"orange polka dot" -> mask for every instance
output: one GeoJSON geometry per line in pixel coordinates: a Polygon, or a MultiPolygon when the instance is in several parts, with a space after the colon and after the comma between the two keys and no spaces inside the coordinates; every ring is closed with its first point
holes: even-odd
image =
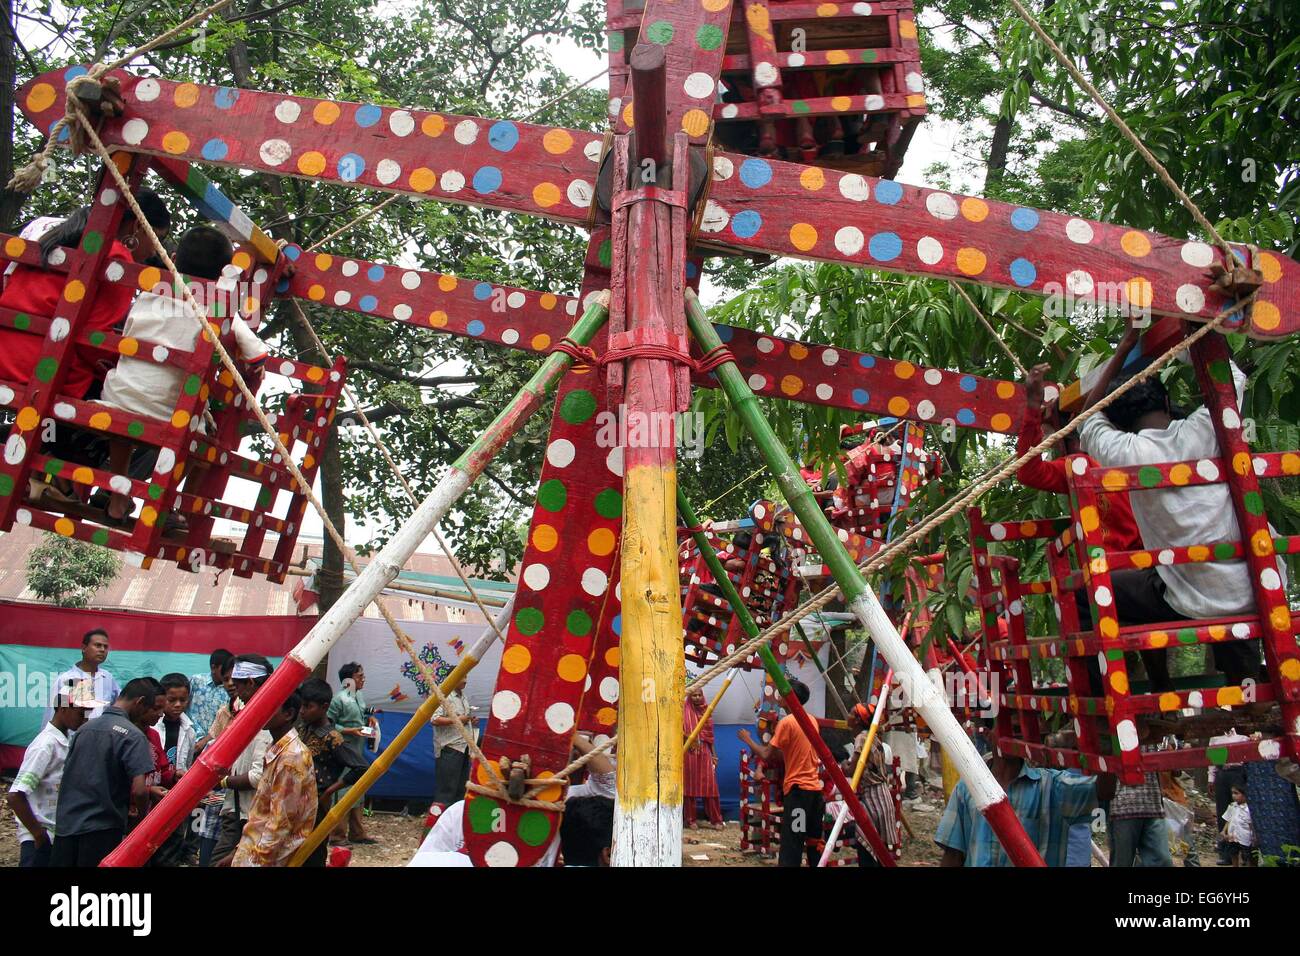
{"type": "Polygon", "coordinates": [[[985,270],[987,262],[986,256],[982,251],[969,247],[964,247],[957,252],[956,263],[960,271],[967,275],[974,276],[981,274],[985,270]]]}
{"type": "Polygon", "coordinates": [[[1279,327],[1281,320],[1280,310],[1272,303],[1265,301],[1256,301],[1251,308],[1251,321],[1259,329],[1265,331],[1273,331],[1279,327]]]}
{"type": "Polygon", "coordinates": [[[900,396],[890,397],[887,407],[890,414],[899,417],[905,415],[910,408],[910,404],[908,400],[900,396]]]}
{"type": "Polygon", "coordinates": [[[852,99],[847,96],[836,96],[831,98],[831,107],[837,111],[846,111],[852,106],[852,99]]]}
{"type": "Polygon", "coordinates": [[[441,310],[435,310],[428,316],[428,321],[431,326],[437,328],[441,328],[446,326],[448,322],[448,316],[446,312],[441,310]]]}
{"type": "Polygon", "coordinates": [[[1292,681],[1300,680],[1300,659],[1293,657],[1282,660],[1279,666],[1279,671],[1284,679],[1292,681]]]}
{"type": "Polygon", "coordinates": [[[1191,561],[1202,562],[1208,560],[1210,556],[1210,552],[1207,547],[1199,545],[1188,547],[1188,556],[1191,561]]]}
{"type": "Polygon", "coordinates": [[[1265,283],[1275,283],[1281,279],[1282,269],[1280,259],[1272,253],[1264,252],[1258,256],[1258,265],[1265,283]]]}
{"type": "Polygon", "coordinates": [[[1080,512],[1080,522],[1085,532],[1092,532],[1098,529],[1099,525],[1099,515],[1096,507],[1090,505],[1082,508],[1080,512]]]}
{"type": "Polygon", "coordinates": [[[170,421],[172,426],[178,429],[186,427],[189,424],[191,417],[190,413],[184,410],[177,410],[171,417],[170,421]]]}
{"type": "Polygon", "coordinates": [[[968,197],[963,200],[960,206],[963,217],[970,221],[978,223],[983,221],[987,218],[989,211],[988,203],[978,198],[968,197]]]}
{"type": "Polygon", "coordinates": [[[1158,702],[1158,706],[1160,710],[1165,712],[1175,710],[1181,707],[1180,697],[1177,693],[1168,692],[1160,695],[1158,702]]]}
{"type": "Polygon", "coordinates": [[[1220,706],[1234,706],[1242,704],[1243,696],[1241,686],[1226,686],[1219,689],[1216,698],[1216,704],[1220,706]]]}
{"type": "Polygon", "coordinates": [[[173,94],[173,100],[175,105],[180,108],[188,108],[194,106],[198,100],[200,91],[198,86],[192,83],[182,83],[177,86],[173,94]]]}
{"type": "Polygon", "coordinates": [[[80,301],[84,298],[85,292],[85,286],[81,281],[73,279],[67,282],[65,286],[63,295],[65,300],[71,303],[75,303],[80,301]]]}
{"type": "Polygon", "coordinates": [[[447,292],[453,291],[458,286],[458,281],[456,277],[452,275],[445,275],[439,275],[437,283],[440,291],[447,292]]]}
{"type": "Polygon", "coordinates": [[[627,127],[632,128],[634,124],[634,117],[633,104],[630,100],[623,109],[622,112],[622,118],[623,122],[627,127]]]}
{"type": "Polygon", "coordinates": [[[34,84],[28,92],[26,103],[28,110],[33,113],[40,113],[50,108],[55,102],[57,98],[57,93],[52,85],[43,82],[34,84]]]}
{"type": "Polygon", "coordinates": [[[802,187],[810,191],[817,191],[824,187],[825,181],[824,171],[819,167],[807,167],[800,173],[800,183],[802,187]]]}
{"type": "Polygon", "coordinates": [[[906,102],[909,107],[917,107],[925,105],[925,96],[922,94],[911,94],[906,97],[906,102]]]}
{"type": "Polygon", "coordinates": [[[241,249],[234,253],[230,262],[242,271],[249,269],[252,264],[252,258],[248,252],[241,249]]]}
{"type": "Polygon", "coordinates": [[[1128,684],[1127,675],[1122,672],[1115,672],[1109,675],[1109,682],[1112,688],[1116,693],[1123,694],[1127,694],[1128,690],[1128,684]]]}
{"type": "Polygon", "coordinates": [[[111,426],[112,420],[111,415],[106,412],[98,412],[91,415],[88,421],[89,426],[96,430],[103,430],[111,426]]]}
{"type": "Polygon", "coordinates": [[[849,57],[846,51],[842,50],[831,50],[826,52],[826,60],[828,64],[841,65],[849,62],[849,57]]]}
{"type": "Polygon", "coordinates": [[[1289,608],[1285,606],[1276,606],[1270,612],[1270,623],[1276,630],[1285,630],[1290,628],[1291,622],[1291,614],[1289,608]]]}
{"type": "Polygon", "coordinates": [[[910,20],[898,20],[898,30],[900,37],[908,39],[914,39],[917,35],[917,29],[914,21],[910,20]]]}
{"type": "Polygon", "coordinates": [[[446,123],[443,117],[437,114],[430,114],[421,121],[421,129],[424,134],[432,138],[436,138],[442,134],[446,127],[446,123]]]}
{"type": "Polygon", "coordinates": [[[707,113],[699,109],[691,109],[684,114],[681,123],[681,128],[691,137],[701,137],[709,130],[710,118],[707,113]]]}
{"type": "Polygon", "coordinates": [[[1122,490],[1128,486],[1128,476],[1122,472],[1116,471],[1108,471],[1103,474],[1101,481],[1104,488],[1110,491],[1117,491],[1122,490]]]}
{"type": "Polygon", "coordinates": [[[34,407],[28,406],[20,410],[17,417],[17,423],[20,430],[24,432],[35,430],[40,421],[40,414],[34,407]]]}
{"type": "Polygon", "coordinates": [[[338,104],[328,101],[323,101],[316,104],[313,110],[313,119],[322,125],[332,125],[340,116],[341,110],[338,104]]]}
{"type": "Polygon", "coordinates": [[[26,249],[27,245],[26,241],[18,237],[14,236],[7,239],[4,246],[5,255],[11,258],[16,258],[21,256],[26,249]]]}
{"type": "Polygon", "coordinates": [[[65,517],[61,517],[55,521],[55,531],[62,536],[72,537],[75,531],[75,525],[73,521],[65,517]]]}
{"type": "Polygon", "coordinates": [[[1281,459],[1281,467],[1284,474],[1289,475],[1293,475],[1300,474],[1300,455],[1289,452],[1284,454],[1281,459]]]}
{"type": "MultiPolygon", "coordinates": [[[[561,799],[563,791],[561,786],[557,784],[556,786],[547,788],[539,792],[536,799],[547,801],[557,801],[561,799]]],[[[538,774],[538,779],[544,779],[556,776],[553,771],[543,771],[538,774]]]]}
{"type": "Polygon", "coordinates": [[[1114,638],[1118,633],[1118,623],[1114,617],[1102,617],[1100,625],[1100,632],[1104,638],[1114,638]]]}
{"type": "Polygon", "coordinates": [[[526,671],[531,664],[531,654],[526,646],[516,643],[507,648],[503,653],[501,659],[501,667],[509,673],[516,674],[526,671]]]}
{"type": "Polygon", "coordinates": [[[434,171],[426,167],[419,167],[410,173],[408,180],[410,188],[418,192],[426,192],[434,187],[437,181],[437,177],[434,171]]]}
{"type": "Polygon", "coordinates": [[[1150,281],[1144,277],[1139,277],[1130,278],[1125,285],[1125,292],[1128,303],[1138,308],[1144,309],[1149,308],[1153,299],[1153,287],[1150,281]]]}
{"type": "Polygon", "coordinates": [[[145,291],[150,291],[159,285],[162,280],[162,271],[155,267],[150,266],[141,270],[138,279],[138,287],[145,291]]]}
{"type": "Polygon", "coordinates": [[[1125,232],[1121,237],[1120,244],[1124,252],[1133,257],[1138,258],[1144,257],[1149,254],[1151,247],[1150,241],[1144,233],[1133,230],[1125,232]]]}
{"type": "Polygon", "coordinates": [[[612,726],[617,719],[617,712],[614,708],[608,707],[598,709],[596,717],[598,722],[603,726],[612,726]]]}
{"type": "Polygon", "coordinates": [[[320,284],[312,284],[308,290],[308,298],[314,301],[322,301],[325,295],[325,290],[320,284]]]}
{"type": "Polygon", "coordinates": [[[145,505],[142,509],[140,515],[140,520],[148,527],[153,527],[157,520],[158,516],[158,510],[151,506],[145,505]]]}
{"type": "Polygon", "coordinates": [[[553,155],[561,155],[573,147],[573,136],[564,129],[552,128],[543,136],[542,143],[545,151],[553,155]]]}
{"type": "Polygon", "coordinates": [[[615,668],[619,668],[621,661],[621,654],[618,647],[611,647],[606,650],[604,657],[605,662],[608,667],[615,668]]]}
{"type": "Polygon", "coordinates": [[[555,184],[548,182],[543,182],[534,187],[532,194],[535,203],[542,208],[549,208],[557,204],[561,198],[561,192],[555,184]]]}
{"type": "Polygon", "coordinates": [[[1013,383],[1005,381],[999,381],[996,386],[995,390],[998,397],[1002,399],[1010,399],[1015,393],[1015,387],[1013,383]]]}
{"type": "Polygon", "coordinates": [[[1169,476],[1172,483],[1180,486],[1188,484],[1192,476],[1192,471],[1190,467],[1184,463],[1180,463],[1173,466],[1170,470],[1169,476]]]}
{"type": "Polygon", "coordinates": [[[79,484],[87,485],[94,482],[94,477],[93,470],[83,466],[75,468],[72,474],[72,480],[79,484]]]}
{"type": "Polygon", "coordinates": [[[789,234],[790,240],[795,249],[807,252],[815,246],[818,236],[817,231],[812,225],[805,223],[797,223],[791,227],[789,234]]]}
{"type": "Polygon", "coordinates": [[[605,528],[599,528],[594,530],[588,535],[587,544],[589,550],[593,555],[602,556],[610,554],[614,549],[616,538],[612,530],[605,528]]]}
{"type": "Polygon", "coordinates": [[[547,524],[539,524],[534,530],[532,537],[533,546],[543,552],[548,552],[554,549],[558,541],[558,535],[555,528],[547,524]]]}
{"type": "Polygon", "coordinates": [[[545,333],[538,333],[531,341],[531,346],[533,350],[540,352],[548,349],[551,343],[551,337],[545,333]]]}
{"type": "Polygon", "coordinates": [[[798,376],[792,375],[787,375],[782,378],[780,386],[782,392],[789,396],[797,395],[803,388],[803,382],[798,376]]]}
{"type": "Polygon", "coordinates": [[[816,11],[817,16],[822,17],[833,17],[838,13],[839,7],[834,3],[822,3],[817,6],[816,11]]]}
{"type": "Polygon", "coordinates": [[[1250,473],[1252,469],[1252,464],[1250,455],[1244,452],[1235,454],[1232,460],[1233,471],[1242,477],[1250,473]]]}
{"type": "Polygon", "coordinates": [[[1037,526],[1035,521],[1026,521],[1021,523],[1019,527],[1021,534],[1030,537],[1034,536],[1037,531],[1037,526]]]}
{"type": "Polygon", "coordinates": [[[916,366],[909,362],[905,361],[898,361],[894,368],[894,373],[896,377],[902,380],[907,380],[914,376],[916,371],[916,366]]]}
{"type": "Polygon", "coordinates": [[[556,666],[556,671],[560,679],[573,683],[583,680],[587,672],[586,661],[578,654],[569,654],[561,657],[556,666]]]}
{"type": "Polygon", "coordinates": [[[174,155],[180,154],[184,152],[189,148],[190,142],[189,137],[181,131],[170,131],[162,138],[162,144],[165,151],[174,155]]]}
{"type": "Polygon", "coordinates": [[[120,354],[126,356],[133,356],[138,353],[139,343],[136,339],[129,337],[125,337],[120,340],[118,344],[118,349],[120,354]]]}
{"type": "Polygon", "coordinates": [[[801,361],[807,357],[808,353],[807,347],[801,343],[796,342],[791,344],[788,350],[788,354],[791,359],[795,361],[801,361]]]}
{"type": "Polygon", "coordinates": [[[990,425],[994,431],[1002,432],[1006,432],[1010,430],[1012,426],[1012,419],[1007,413],[995,413],[990,420],[990,425]]]}
{"type": "Polygon", "coordinates": [[[325,169],[326,163],[325,157],[319,151],[309,151],[302,154],[297,161],[297,169],[305,175],[317,176],[325,169]]]}

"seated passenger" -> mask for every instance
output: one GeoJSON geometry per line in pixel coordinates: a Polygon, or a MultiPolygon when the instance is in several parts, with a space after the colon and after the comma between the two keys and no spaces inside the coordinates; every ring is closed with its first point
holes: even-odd
{"type": "MultiPolygon", "coordinates": [[[[188,373],[178,367],[155,362],[148,358],[123,356],[105,378],[100,402],[137,415],[169,421],[178,405],[188,373]]],[[[195,350],[204,318],[195,316],[186,299],[169,291],[165,294],[147,292],[139,296],[128,315],[123,334],[144,342],[186,352],[195,350]]],[[[190,229],[180,238],[174,258],[178,271],[196,279],[217,281],[233,255],[231,240],[213,227],[202,225],[190,229]]],[[[232,307],[228,309],[239,358],[249,365],[258,366],[266,358],[265,346],[232,307]]],[[[109,467],[115,474],[126,474],[130,463],[133,475],[140,478],[141,462],[130,462],[131,443],[121,439],[112,440],[109,467]]],[[[113,493],[107,510],[110,520],[120,521],[129,516],[134,507],[129,496],[113,493]]],[[[147,455],[143,460],[150,468],[156,455],[147,455]]],[[[191,462],[191,483],[199,471],[191,462]]],[[[196,427],[202,431],[202,417],[195,415],[196,427]]]]}
{"type": "MultiPolygon", "coordinates": [[[[1082,448],[1103,466],[1125,467],[1222,456],[1210,410],[1203,406],[1183,419],[1174,419],[1167,390],[1157,378],[1150,378],[1132,389],[1104,411],[1087,419],[1078,430],[1082,448]]],[[[1229,561],[1209,561],[1112,572],[1111,576],[1120,624],[1151,624],[1169,621],[1239,616],[1258,613],[1250,573],[1244,559],[1229,561]]],[[[1146,549],[1154,549],[1241,542],[1242,537],[1227,484],[1219,483],[1134,491],[1129,494],[1132,509],[1146,549]]],[[[1213,660],[1230,686],[1259,676],[1259,647],[1257,642],[1236,640],[1212,644],[1213,660]]],[[[1139,341],[1131,323],[1084,405],[1089,406],[1111,390],[1124,358],[1139,341]]],[[[1163,653],[1155,666],[1147,665],[1155,693],[1173,689],[1163,653]]],[[[1243,403],[1246,374],[1230,362],[1238,406],[1243,403]]],[[[1285,589],[1287,578],[1285,563],[1278,557],[1277,569],[1285,589]]]]}

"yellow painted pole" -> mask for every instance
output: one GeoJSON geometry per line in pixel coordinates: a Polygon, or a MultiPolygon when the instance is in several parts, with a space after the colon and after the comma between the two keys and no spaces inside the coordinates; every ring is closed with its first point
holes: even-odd
{"type": "Polygon", "coordinates": [[[709,719],[734,679],[739,668],[732,668],[727,674],[721,687],[707,706],[704,712],[686,739],[683,748],[684,753],[689,751],[699,735],[704,725],[709,719]]]}
{"type": "MultiPolygon", "coordinates": [[[[438,695],[431,694],[414,713],[400,732],[319,823],[290,859],[288,867],[301,867],[306,860],[365,795],[373,784],[386,772],[423,727],[427,725],[440,705],[438,695]]],[[[438,687],[443,697],[462,686],[469,673],[479,662],[496,637],[496,632],[490,625],[480,640],[466,652],[438,687]]],[[[497,619],[497,627],[507,627],[513,608],[512,597],[497,619]]]]}

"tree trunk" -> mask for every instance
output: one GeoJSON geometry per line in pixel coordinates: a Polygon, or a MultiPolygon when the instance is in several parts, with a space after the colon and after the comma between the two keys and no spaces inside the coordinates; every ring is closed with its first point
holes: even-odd
{"type": "MultiPolygon", "coordinates": [[[[17,54],[12,0],[0,0],[4,18],[3,32],[0,36],[0,185],[8,182],[14,171],[15,89],[17,78],[17,54]]],[[[19,212],[27,198],[25,194],[4,188],[0,193],[0,231],[14,232],[19,212]]]]}
{"type": "MultiPolygon", "coordinates": [[[[830,632],[830,641],[833,651],[826,672],[826,679],[828,683],[832,684],[842,700],[844,693],[847,675],[845,665],[846,643],[846,630],[840,629],[830,632]]],[[[847,718],[847,713],[840,712],[839,702],[835,696],[828,694],[826,700],[826,705],[828,712],[835,711],[840,719],[847,718]]]]}

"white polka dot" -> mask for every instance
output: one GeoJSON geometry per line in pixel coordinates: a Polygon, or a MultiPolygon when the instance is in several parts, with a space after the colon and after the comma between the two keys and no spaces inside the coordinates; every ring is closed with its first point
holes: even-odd
{"type": "Polygon", "coordinates": [[[853,5],[852,12],[860,16],[870,16],[872,13],[872,6],[870,3],[862,2],[858,2],[853,5]]]}
{"type": "Polygon", "coordinates": [[[599,596],[604,594],[608,587],[608,576],[598,568],[588,568],[583,573],[581,579],[581,586],[584,592],[592,596],[599,596]]]}
{"type": "Polygon", "coordinates": [[[16,522],[21,525],[26,526],[31,524],[32,517],[31,512],[26,509],[19,509],[16,514],[16,522]]]}
{"type": "Polygon", "coordinates": [[[176,463],[175,453],[171,449],[165,448],[161,448],[155,464],[155,473],[163,474],[171,471],[176,463]]]}
{"type": "Polygon", "coordinates": [[[392,113],[389,118],[389,126],[391,131],[399,137],[404,137],[410,134],[415,128],[415,120],[409,112],[403,110],[399,110],[392,113]]]}
{"type": "Polygon", "coordinates": [[[591,184],[585,180],[578,179],[571,181],[567,188],[566,194],[571,204],[580,208],[587,208],[591,204],[594,194],[591,184]]]}
{"type": "MultiPolygon", "coordinates": [[[[64,420],[70,420],[74,418],[76,413],[75,406],[64,402],[59,402],[54,405],[53,410],[55,417],[64,420]]],[[[14,394],[12,390],[6,387],[0,387],[0,403],[7,404],[13,400],[14,394]]]]}
{"type": "Polygon", "coordinates": [[[1234,638],[1239,639],[1245,639],[1250,636],[1251,630],[1248,624],[1240,622],[1232,625],[1231,632],[1234,638]]]}
{"type": "Polygon", "coordinates": [[[766,388],[767,382],[766,377],[761,374],[754,373],[748,378],[747,383],[752,391],[760,391],[766,388]]]}
{"type": "Polygon", "coordinates": [[[457,143],[464,145],[468,145],[472,144],[476,141],[478,134],[478,126],[472,120],[466,119],[457,124],[454,130],[454,137],[457,143]]]}
{"type": "MultiPolygon", "coordinates": [[[[56,247],[50,251],[48,258],[51,265],[62,265],[67,259],[65,247],[56,247]]],[[[119,277],[122,269],[119,265],[119,277]]]]}
{"type": "Polygon", "coordinates": [[[707,200],[705,210],[701,222],[701,231],[714,233],[722,231],[730,221],[730,216],[728,212],[712,200],[707,200]]]}
{"type": "Polygon", "coordinates": [[[770,353],[775,349],[775,344],[771,338],[763,337],[757,341],[756,346],[757,351],[764,354],[770,353]]]}
{"type": "Polygon", "coordinates": [[[1057,400],[1059,396],[1059,389],[1053,385],[1046,385],[1044,388],[1044,402],[1051,402],[1057,400]]]}
{"type": "Polygon", "coordinates": [[[393,316],[397,321],[404,322],[409,321],[413,313],[411,306],[404,304],[398,304],[393,309],[393,316]]]}
{"type": "Polygon", "coordinates": [[[548,448],[546,457],[549,464],[558,468],[564,468],[573,462],[576,453],[573,443],[567,439],[556,439],[548,448]]]}
{"type": "Polygon", "coordinates": [[[828,348],[823,351],[821,355],[821,360],[824,365],[829,366],[833,366],[837,364],[839,360],[839,353],[834,349],[828,348]]]}
{"type": "Polygon", "coordinates": [[[571,704],[560,702],[556,702],[547,708],[544,713],[544,718],[551,731],[556,734],[565,734],[573,728],[574,720],[574,710],[571,704]]]}
{"type": "Polygon", "coordinates": [[[1213,460],[1207,459],[1200,459],[1196,465],[1196,471],[1199,476],[1207,481],[1215,481],[1219,476],[1219,469],[1213,460]]]}
{"type": "Polygon", "coordinates": [[[725,181],[730,179],[734,174],[734,163],[728,158],[724,156],[715,156],[713,163],[713,177],[714,181],[725,181]]]}
{"type": "Polygon", "coordinates": [[[621,108],[622,102],[621,98],[613,97],[608,101],[608,112],[611,117],[618,117],[621,108]]]}
{"type": "Polygon", "coordinates": [[[1263,587],[1268,590],[1278,590],[1281,586],[1281,579],[1276,569],[1271,567],[1263,570],[1260,574],[1260,580],[1263,587]]]}
{"type": "Polygon", "coordinates": [[[736,117],[740,111],[736,104],[727,104],[722,107],[721,114],[724,119],[731,119],[736,117]]]}
{"type": "Polygon", "coordinates": [[[526,295],[521,291],[516,290],[508,295],[506,299],[507,306],[512,309],[519,309],[526,303],[526,295]]]}
{"type": "Polygon", "coordinates": [[[442,175],[440,179],[440,188],[443,192],[452,193],[458,192],[465,187],[465,177],[460,171],[454,170],[447,170],[442,175]]]}
{"type": "Polygon", "coordinates": [[[599,693],[601,698],[606,701],[612,703],[618,701],[620,688],[618,678],[611,676],[604,677],[599,686],[599,693]]]}
{"type": "Polygon", "coordinates": [[[1091,225],[1082,219],[1072,218],[1066,223],[1065,230],[1067,237],[1072,241],[1079,244],[1086,244],[1091,243],[1094,233],[1091,225]]]}
{"type": "Polygon", "coordinates": [[[925,382],[929,385],[934,386],[938,386],[942,381],[943,376],[940,370],[931,368],[926,370],[923,376],[925,382]]]}
{"type": "Polygon", "coordinates": [[[408,271],[403,273],[400,280],[403,287],[408,290],[415,290],[421,285],[422,277],[418,272],[408,271]]]}
{"type": "Polygon", "coordinates": [[[341,290],[336,293],[333,300],[336,306],[341,306],[347,305],[350,302],[351,296],[349,292],[341,290]]]}
{"type": "Polygon", "coordinates": [[[757,64],[754,68],[753,73],[755,82],[757,86],[762,87],[771,86],[777,83],[779,79],[779,72],[772,63],[764,61],[757,64]]]}
{"type": "Polygon", "coordinates": [[[1204,291],[1191,283],[1180,286],[1176,291],[1175,298],[1177,306],[1183,311],[1189,313],[1198,313],[1204,308],[1205,302],[1204,291]]]}
{"type": "Polygon", "coordinates": [[[386,185],[392,184],[400,177],[401,171],[401,166],[393,160],[385,158],[379,161],[376,167],[375,173],[377,181],[381,184],[386,185]]]}
{"type": "Polygon", "coordinates": [[[1107,587],[1102,586],[1096,589],[1095,598],[1096,604],[1100,607],[1107,607],[1111,606],[1113,599],[1111,592],[1107,587]]]}
{"type": "Polygon", "coordinates": [[[347,260],[342,264],[341,271],[344,276],[349,278],[357,275],[360,269],[359,264],[353,260],[347,260]]]}
{"type": "Polygon", "coordinates": [[[1087,461],[1081,457],[1076,457],[1072,459],[1071,468],[1076,475],[1083,475],[1087,469],[1087,461]]]}
{"type": "Polygon", "coordinates": [[[952,196],[941,192],[932,192],[926,198],[926,207],[928,212],[938,220],[953,220],[958,214],[958,204],[952,196]]]}
{"type": "Polygon", "coordinates": [[[53,320],[49,328],[48,335],[49,339],[54,342],[60,341],[67,337],[70,331],[70,323],[66,318],[58,317],[53,320]]]}
{"type": "Polygon", "coordinates": [[[492,699],[492,715],[499,720],[510,720],[518,714],[522,707],[522,702],[518,694],[508,690],[503,690],[496,693],[492,699]]]}
{"type": "Polygon", "coordinates": [[[141,81],[136,85],[134,93],[136,99],[140,102],[151,102],[157,99],[160,93],[160,86],[156,79],[149,78],[141,81]]]}
{"type": "Polygon", "coordinates": [[[504,344],[513,345],[518,342],[520,335],[518,331],[514,329],[507,329],[502,332],[501,338],[504,344]]]}
{"type": "Polygon", "coordinates": [[[880,95],[876,94],[868,94],[864,100],[864,109],[868,112],[875,112],[883,109],[885,104],[884,98],[880,95]]]}
{"type": "Polygon", "coordinates": [[[1276,739],[1262,739],[1258,745],[1258,752],[1262,760],[1269,761],[1280,759],[1281,751],[1280,741],[1276,739]]]}
{"type": "Polygon", "coordinates": [[[1128,718],[1116,724],[1116,733],[1122,750],[1127,751],[1133,750],[1137,748],[1139,743],[1138,735],[1134,722],[1128,718]]]}
{"type": "Polygon", "coordinates": [[[917,256],[924,264],[933,265],[939,262],[943,256],[943,248],[939,241],[931,237],[927,236],[921,238],[916,245],[917,256]]]}
{"type": "Polygon", "coordinates": [[[149,125],[144,120],[136,118],[127,121],[122,128],[121,134],[124,142],[129,145],[139,145],[149,133],[149,125]]]}
{"type": "Polygon", "coordinates": [[[853,201],[863,202],[870,198],[870,188],[864,177],[858,174],[851,173],[842,176],[839,182],[839,190],[842,196],[853,201]]]}
{"type": "Polygon", "coordinates": [[[286,124],[291,124],[297,121],[301,114],[301,109],[300,104],[292,100],[283,100],[275,106],[274,114],[279,121],[286,124]]]}
{"type": "Polygon", "coordinates": [[[934,403],[928,399],[919,401],[916,407],[918,417],[927,421],[935,416],[936,410],[934,403]]]}
{"type": "Polygon", "coordinates": [[[564,308],[566,313],[571,316],[577,315],[577,306],[578,304],[576,299],[569,299],[565,304],[564,308]]]}
{"type": "Polygon", "coordinates": [[[540,591],[547,587],[550,581],[550,570],[543,564],[535,563],[526,567],[522,575],[524,583],[533,590],[540,591]]]}
{"type": "Polygon", "coordinates": [[[861,230],[853,226],[844,226],[837,231],[834,238],[834,244],[838,251],[847,256],[857,255],[864,247],[865,239],[861,230]]]}
{"type": "Polygon", "coordinates": [[[611,449],[606,458],[606,466],[608,471],[617,476],[622,477],[624,469],[624,455],[622,446],[611,449]]]}
{"type": "Polygon", "coordinates": [[[1175,559],[1175,555],[1173,551],[1169,549],[1162,549],[1157,555],[1157,559],[1158,563],[1168,566],[1173,564],[1175,559]]]}
{"type": "Polygon", "coordinates": [[[816,386],[815,391],[817,398],[823,401],[829,400],[833,394],[833,388],[829,385],[825,383],[821,383],[816,386]]]}
{"type": "Polygon", "coordinates": [[[116,203],[118,199],[118,194],[116,190],[111,188],[105,188],[100,195],[100,203],[105,206],[110,206],[116,203]]]}
{"type": "Polygon", "coordinates": [[[484,862],[490,867],[512,868],[517,866],[519,861],[518,852],[511,844],[505,841],[501,841],[494,844],[484,853],[484,862]]]}
{"type": "Polygon", "coordinates": [[[110,490],[123,495],[130,495],[132,486],[130,478],[120,475],[114,475],[109,482],[110,490]]]}
{"type": "Polygon", "coordinates": [[[905,78],[906,85],[909,91],[915,93],[921,93],[924,89],[924,82],[920,73],[916,72],[908,72],[905,78]]]}
{"type": "Polygon", "coordinates": [[[600,139],[595,139],[588,142],[583,148],[584,156],[590,161],[594,163],[599,162],[604,142],[600,139]]]}
{"type": "Polygon", "coordinates": [[[687,95],[695,99],[703,99],[712,97],[716,89],[716,84],[712,76],[705,72],[697,72],[689,74],[682,85],[687,95]]]}
{"type": "Polygon", "coordinates": [[[288,143],[281,139],[271,139],[263,142],[259,149],[259,155],[263,163],[270,166],[278,166],[284,163],[292,153],[292,149],[288,143]]]}
{"type": "Polygon", "coordinates": [[[1021,600],[1017,598],[1010,603],[1008,607],[1008,611],[1011,616],[1020,616],[1023,612],[1023,604],[1021,600]]]}
{"type": "Polygon", "coordinates": [[[1180,249],[1181,258],[1187,265],[1197,268],[1208,267],[1214,260],[1214,249],[1209,245],[1202,242],[1195,241],[1184,243],[1180,249]]]}
{"type": "Polygon", "coordinates": [[[1087,296],[1091,294],[1095,286],[1093,278],[1090,274],[1082,270],[1074,270],[1067,274],[1065,284],[1068,290],[1076,296],[1087,296]]]}
{"type": "Polygon", "coordinates": [[[1224,408],[1221,417],[1225,427],[1229,429],[1238,429],[1241,425],[1241,421],[1236,411],[1231,408],[1224,408]]]}
{"type": "Polygon", "coordinates": [[[794,68],[802,67],[806,61],[806,57],[800,53],[792,53],[787,58],[787,65],[794,68]]]}
{"type": "Polygon", "coordinates": [[[4,456],[7,463],[12,465],[17,464],[25,458],[26,448],[26,444],[23,438],[18,435],[11,435],[6,443],[4,451],[4,456]]]}
{"type": "Polygon", "coordinates": [[[1006,527],[1001,523],[995,523],[989,528],[992,539],[1000,541],[1006,539],[1006,527]]]}
{"type": "Polygon", "coordinates": [[[1199,708],[1203,706],[1203,694],[1199,691],[1191,691],[1188,695],[1187,702],[1190,707],[1199,708]]]}

